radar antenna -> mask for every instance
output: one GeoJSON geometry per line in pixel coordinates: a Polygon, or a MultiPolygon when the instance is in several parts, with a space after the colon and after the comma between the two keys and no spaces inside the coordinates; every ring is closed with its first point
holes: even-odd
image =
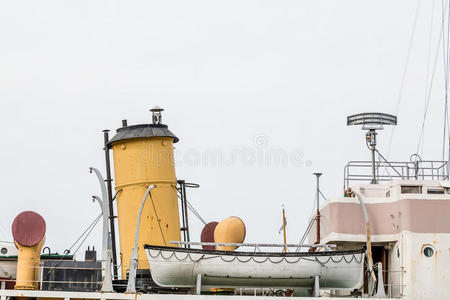
{"type": "Polygon", "coordinates": [[[381,113],[362,113],[360,114],[351,115],[347,117],[347,126],[356,125],[362,125],[362,130],[368,130],[366,134],[366,142],[368,147],[371,151],[372,157],[372,177],[371,184],[377,184],[378,182],[376,175],[375,160],[376,144],[376,137],[377,133],[376,130],[380,130],[384,129],[383,125],[397,125],[397,117],[393,115],[381,113]]]}

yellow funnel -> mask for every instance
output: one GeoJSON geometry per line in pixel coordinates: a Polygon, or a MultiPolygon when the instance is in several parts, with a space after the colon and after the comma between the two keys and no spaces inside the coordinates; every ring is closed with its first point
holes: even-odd
{"type": "Polygon", "coordinates": [[[151,198],[147,198],[142,215],[139,234],[138,269],[146,269],[150,268],[142,245],[146,244],[168,246],[173,246],[169,241],[180,241],[180,231],[179,214],[173,153],[173,144],[178,142],[178,138],[168,130],[167,125],[161,124],[161,108],[156,111],[153,111],[153,124],[147,124],[128,126],[117,129],[117,132],[108,145],[113,149],[114,162],[115,187],[117,195],[117,208],[120,245],[120,254],[122,266],[122,277],[124,278],[129,266],[131,253],[134,245],[135,232],[138,212],[145,191],[151,185],[157,186],[151,192],[151,198]]]}

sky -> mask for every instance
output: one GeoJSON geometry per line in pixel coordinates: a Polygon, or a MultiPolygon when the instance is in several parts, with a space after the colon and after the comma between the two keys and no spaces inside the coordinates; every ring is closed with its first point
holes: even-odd
{"type": "MultiPolygon", "coordinates": [[[[124,118],[131,125],[151,122],[150,108],[157,104],[164,108],[163,120],[180,139],[175,149],[177,178],[200,184],[200,189],[188,190],[188,199],[206,221],[219,221],[229,216],[239,216],[244,220],[247,230],[246,242],[282,243],[282,237],[279,233],[282,206],[287,207],[287,242],[298,243],[305,229],[314,204],[315,182],[314,172],[323,172],[320,188],[327,198],[343,195],[343,168],[349,160],[368,160],[371,156],[364,143],[364,133],[359,127],[346,127],[346,115],[375,111],[399,115],[396,129],[387,128],[379,133],[379,150],[392,160],[407,161],[417,148],[439,35],[442,10],[438,1],[367,1],[355,0],[283,1],[79,1],[0,1],[0,90],[2,134],[0,153],[0,184],[1,190],[0,239],[11,240],[11,222],[23,210],[33,210],[41,214],[47,222],[46,246],[60,253],[69,247],[99,213],[99,206],[91,201],[91,196],[100,194],[97,179],[87,169],[92,166],[105,172],[102,129],[110,129],[112,136],[124,118]],[[214,154],[225,159],[215,164],[204,158],[214,154]],[[280,162],[269,159],[278,154],[287,159],[280,162]]],[[[425,125],[424,147],[420,152],[423,159],[441,159],[444,115],[444,78],[442,52],[439,52],[425,125]]],[[[100,222],[80,249],[80,255],[88,245],[102,246],[100,222]]],[[[198,242],[202,224],[191,214],[191,238],[198,242]]]]}

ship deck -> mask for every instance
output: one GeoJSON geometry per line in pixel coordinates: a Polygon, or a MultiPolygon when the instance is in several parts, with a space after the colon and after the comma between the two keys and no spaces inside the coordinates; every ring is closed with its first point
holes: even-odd
{"type": "MultiPolygon", "coordinates": [[[[251,299],[256,300],[261,299],[287,299],[285,298],[294,299],[317,299],[317,297],[286,297],[264,296],[248,296],[226,295],[221,296],[211,295],[191,295],[169,294],[138,294],[132,293],[128,294],[124,293],[112,293],[90,292],[76,292],[54,291],[20,290],[0,290],[0,300],[7,300],[11,297],[16,297],[40,299],[62,299],[66,300],[73,299],[94,299],[105,300],[109,299],[114,300],[165,300],[179,299],[192,300],[196,299],[203,300],[210,300],[219,298],[221,300],[225,300],[238,299],[242,300],[251,299]]],[[[326,300],[327,299],[336,299],[336,297],[320,297],[320,299],[326,300]]],[[[354,299],[356,298],[337,297],[342,300],[349,299],[354,299]]],[[[386,299],[395,299],[393,298],[383,298],[386,299]]],[[[366,298],[358,298],[362,300],[366,298]]]]}

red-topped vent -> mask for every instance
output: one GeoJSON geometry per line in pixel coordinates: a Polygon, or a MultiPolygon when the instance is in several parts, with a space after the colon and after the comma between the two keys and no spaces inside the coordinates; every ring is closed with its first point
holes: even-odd
{"type": "Polygon", "coordinates": [[[12,233],[15,241],[21,245],[28,247],[36,245],[44,238],[46,230],[46,225],[45,221],[42,216],[35,212],[31,211],[25,211],[16,216],[13,222],[12,227],[12,233]]]}
{"type": "MultiPolygon", "coordinates": [[[[201,235],[201,242],[209,242],[214,243],[214,231],[216,227],[218,224],[218,222],[211,222],[207,224],[206,224],[202,230],[201,235]]],[[[205,250],[215,250],[215,246],[210,246],[204,245],[201,247],[205,250]]]]}

